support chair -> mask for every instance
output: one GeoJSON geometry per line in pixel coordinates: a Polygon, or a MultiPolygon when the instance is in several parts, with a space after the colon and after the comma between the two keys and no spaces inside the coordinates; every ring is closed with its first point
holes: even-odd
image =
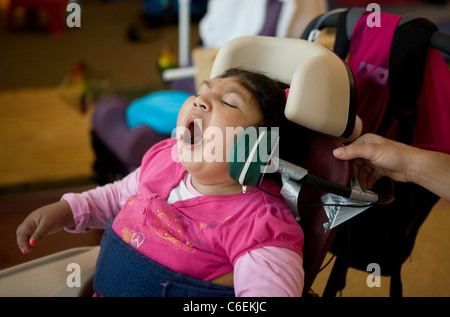
{"type": "MultiPolygon", "coordinates": [[[[298,131],[287,137],[288,144],[298,150],[298,156],[293,163],[298,164],[325,180],[344,186],[348,185],[350,175],[349,162],[336,160],[331,153],[333,149],[342,145],[338,137],[352,132],[354,121],[354,114],[351,110],[353,92],[352,75],[343,61],[323,46],[303,40],[256,36],[249,36],[232,40],[221,48],[214,63],[211,78],[226,69],[239,66],[264,72],[290,84],[290,92],[287,102],[286,118],[297,124],[298,131]]],[[[89,284],[95,269],[95,260],[98,253],[98,247],[89,248],[65,252],[8,269],[0,271],[0,285],[10,284],[1,295],[19,296],[25,294],[30,295],[35,290],[35,296],[84,295],[90,286],[86,285],[71,292],[67,291],[68,263],[80,263],[82,279],[89,284]],[[43,272],[52,275],[59,280],[51,291],[49,286],[45,293],[35,288],[26,277],[35,275],[48,281],[43,272]]],[[[335,234],[336,228],[326,230],[323,224],[329,220],[324,208],[320,206],[322,197],[325,192],[304,182],[300,193],[298,206],[300,217],[300,223],[305,233],[304,256],[303,264],[305,275],[303,295],[307,295],[325,257],[335,234]]]]}

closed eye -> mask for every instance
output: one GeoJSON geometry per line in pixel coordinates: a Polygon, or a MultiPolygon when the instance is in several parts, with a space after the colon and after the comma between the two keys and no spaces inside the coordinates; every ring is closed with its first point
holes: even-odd
{"type": "Polygon", "coordinates": [[[224,100],[222,100],[222,102],[223,104],[232,108],[236,108],[237,110],[238,107],[229,103],[224,100]]]}

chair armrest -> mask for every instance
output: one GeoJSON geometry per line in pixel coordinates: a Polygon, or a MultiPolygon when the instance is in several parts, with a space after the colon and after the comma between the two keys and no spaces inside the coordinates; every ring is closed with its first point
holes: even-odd
{"type": "Polygon", "coordinates": [[[93,292],[92,283],[97,259],[100,249],[100,246],[93,247],[84,247],[74,248],[63,251],[28,262],[0,271],[0,297],[13,297],[17,296],[24,297],[70,297],[91,296],[93,292]],[[67,282],[68,279],[73,280],[68,276],[79,273],[80,286],[70,287],[67,282]],[[69,267],[71,263],[78,264],[79,272],[69,267]]]}

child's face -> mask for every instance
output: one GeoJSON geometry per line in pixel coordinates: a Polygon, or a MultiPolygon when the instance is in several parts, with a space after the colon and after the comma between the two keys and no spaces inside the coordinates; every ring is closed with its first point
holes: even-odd
{"type": "Polygon", "coordinates": [[[208,82],[203,83],[199,88],[197,95],[187,99],[179,111],[177,123],[177,137],[180,163],[192,174],[193,183],[198,182],[205,185],[237,185],[228,174],[228,157],[236,139],[245,128],[252,125],[261,125],[263,118],[258,102],[249,91],[236,81],[236,78],[216,78],[208,82]]]}

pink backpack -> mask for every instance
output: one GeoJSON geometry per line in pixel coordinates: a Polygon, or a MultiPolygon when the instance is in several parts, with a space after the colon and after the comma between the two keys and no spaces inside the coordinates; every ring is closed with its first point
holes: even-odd
{"type": "MultiPolygon", "coordinates": [[[[353,8],[322,15],[311,22],[301,38],[307,38],[311,29],[329,26],[337,26],[335,45],[333,51],[344,59],[348,57],[348,63],[354,75],[357,91],[356,111],[363,121],[363,133],[371,132],[423,148],[450,153],[450,73],[440,52],[429,47],[430,40],[437,30],[436,26],[426,19],[380,13],[380,27],[370,27],[367,22],[368,14],[364,8],[353,8]]],[[[369,263],[377,263],[380,267],[382,275],[391,277],[391,296],[402,296],[401,267],[412,251],[418,230],[439,198],[432,193],[419,186],[409,183],[395,183],[395,199],[391,204],[373,206],[359,215],[340,225],[330,250],[337,258],[323,295],[325,297],[333,296],[345,286],[345,275],[349,266],[366,271],[369,263]]],[[[375,191],[379,191],[383,184],[378,182],[375,191]]]]}
{"type": "Polygon", "coordinates": [[[450,153],[450,72],[441,54],[438,50],[428,47],[429,39],[436,28],[424,19],[416,19],[400,25],[401,17],[388,14],[381,13],[381,27],[368,27],[366,19],[367,15],[363,15],[357,22],[354,28],[349,51],[348,62],[354,74],[358,91],[357,112],[362,119],[364,124],[363,132],[369,132],[383,134],[387,137],[423,148],[450,153]]]}

